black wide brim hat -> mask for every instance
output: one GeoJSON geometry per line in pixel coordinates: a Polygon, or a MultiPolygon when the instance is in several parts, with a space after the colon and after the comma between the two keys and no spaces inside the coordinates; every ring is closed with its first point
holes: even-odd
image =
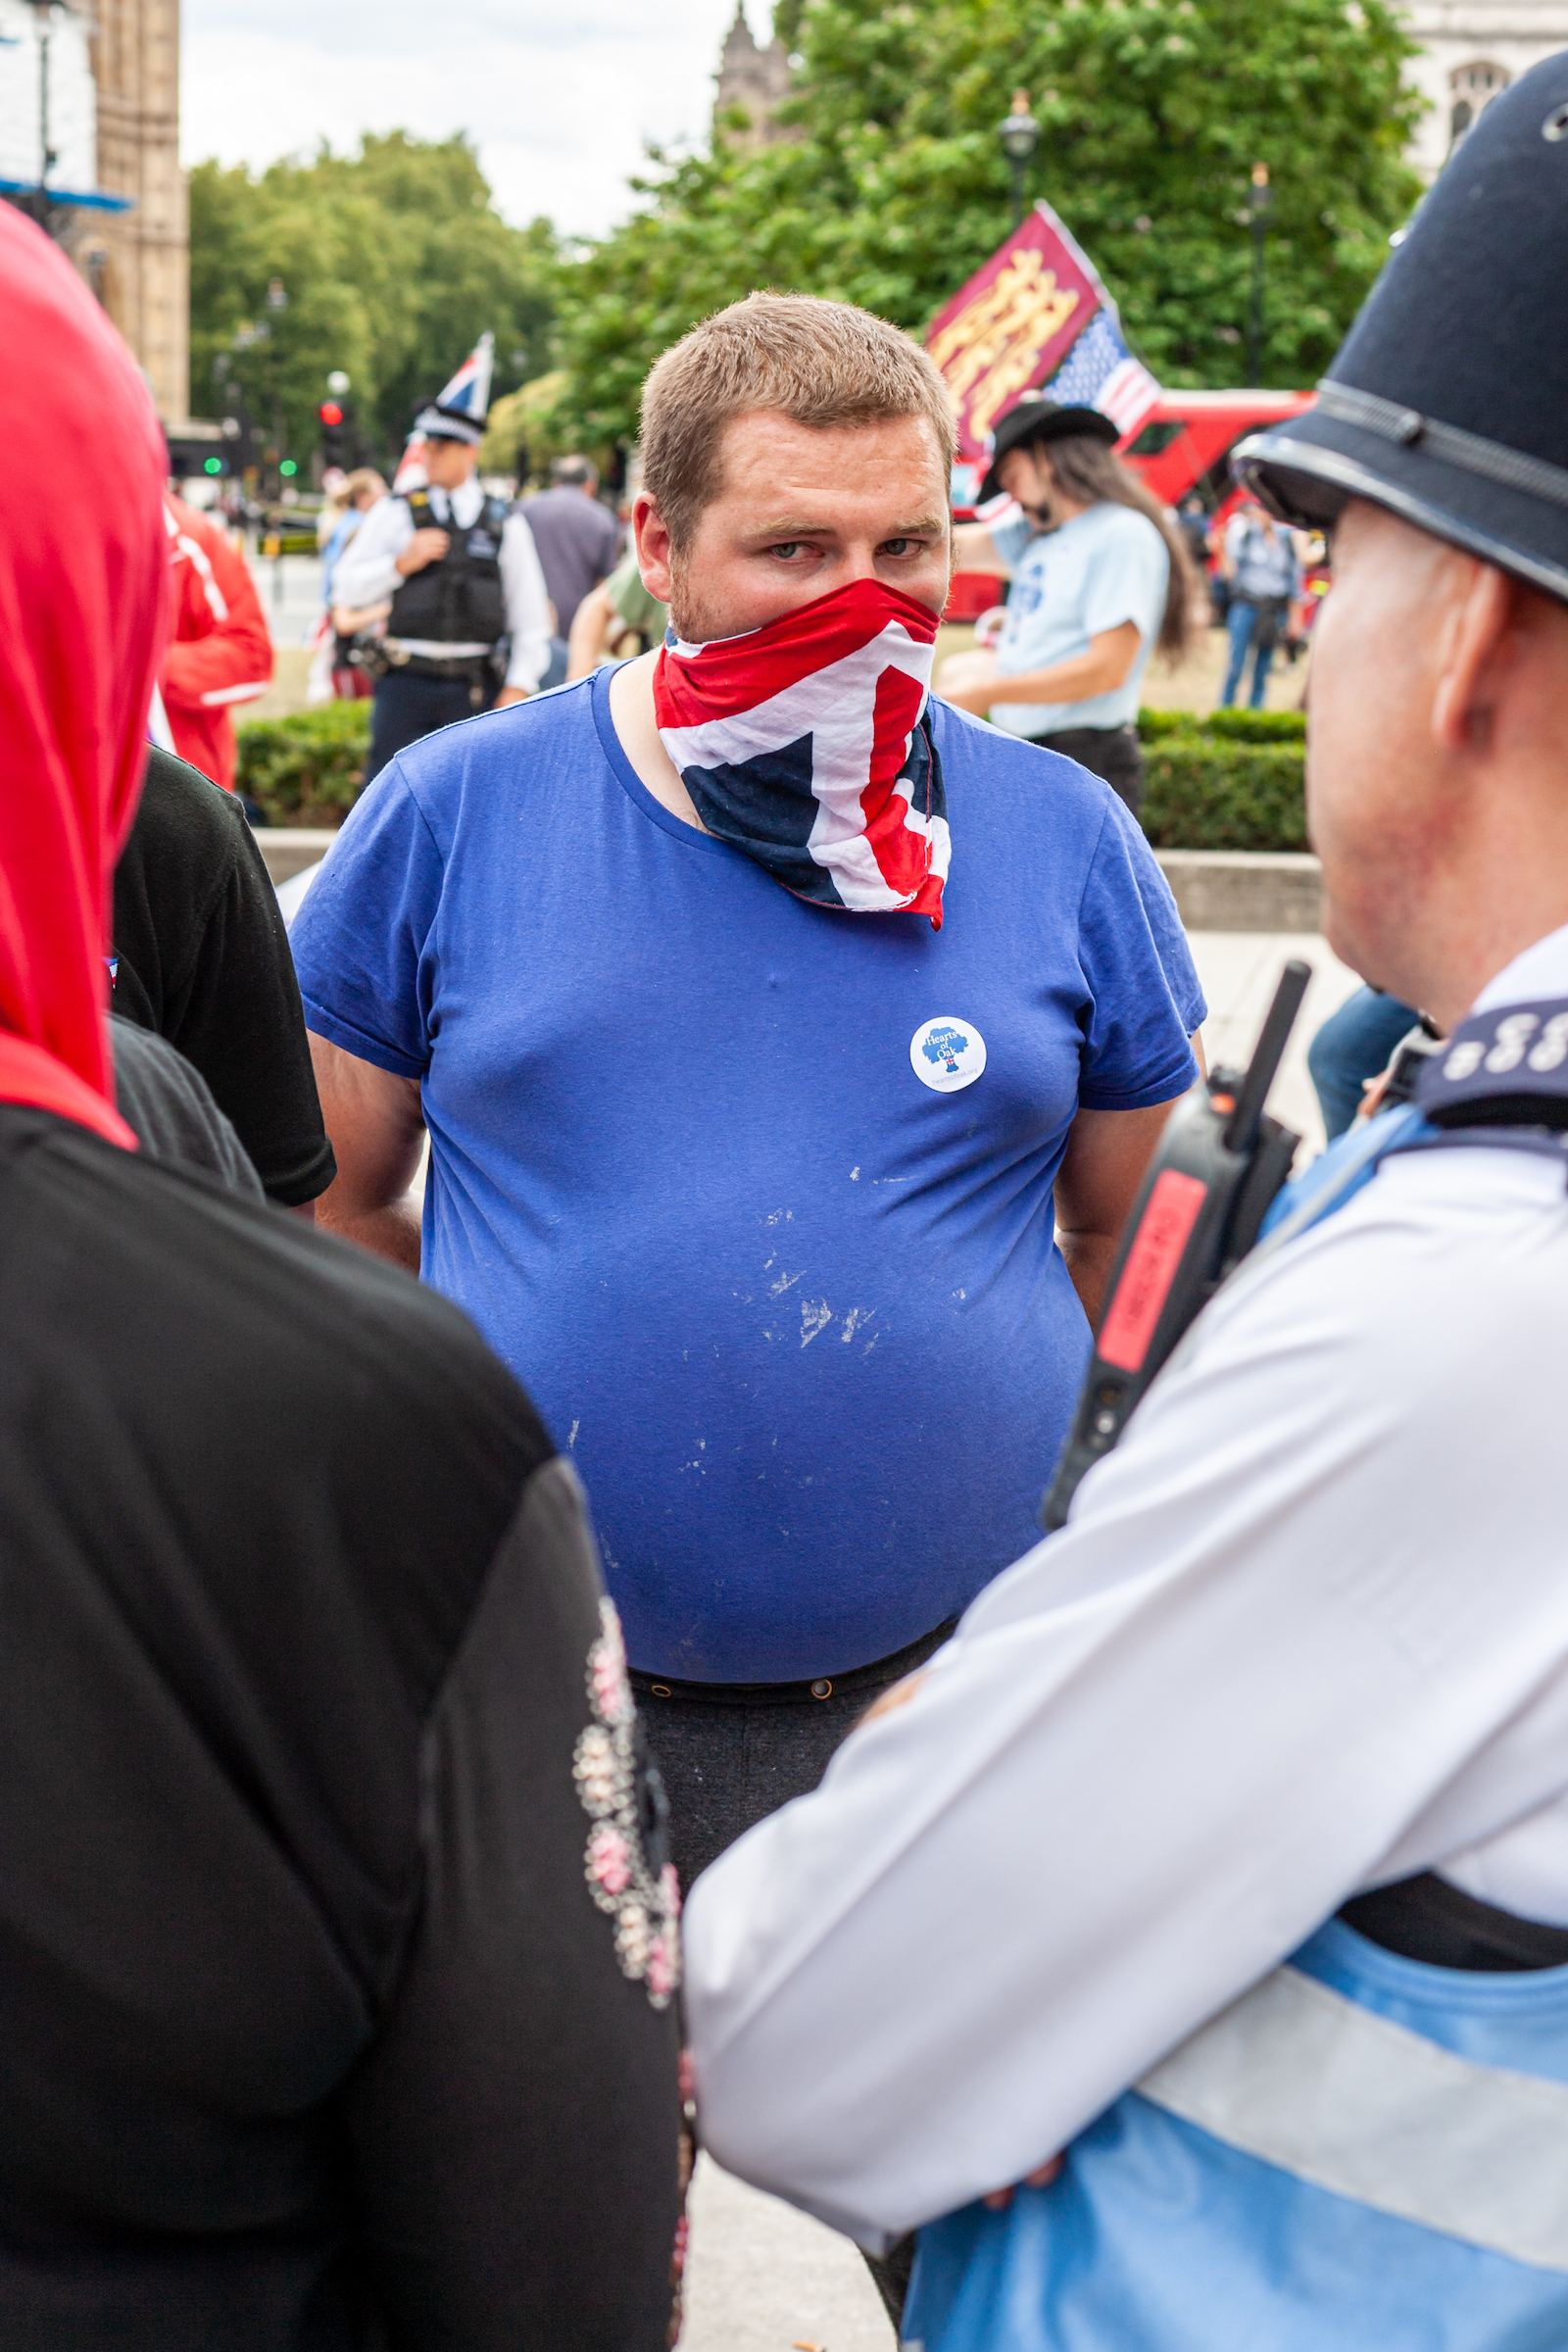
{"type": "Polygon", "coordinates": [[[1562,599],[1568,600],[1568,333],[1562,313],[1568,276],[1568,54],[1547,59],[1490,104],[1446,167],[1382,273],[1320,388],[1315,408],[1239,445],[1232,470],[1281,519],[1310,528],[1331,523],[1350,498],[1363,498],[1562,599]]]}
{"type": "Polygon", "coordinates": [[[1007,412],[996,428],[988,469],[977,494],[977,504],[983,504],[1000,493],[997,470],[1004,457],[1018,446],[1088,435],[1111,447],[1119,437],[1118,428],[1108,416],[1095,409],[1083,406],[1064,406],[1038,395],[1027,395],[1007,412]]]}

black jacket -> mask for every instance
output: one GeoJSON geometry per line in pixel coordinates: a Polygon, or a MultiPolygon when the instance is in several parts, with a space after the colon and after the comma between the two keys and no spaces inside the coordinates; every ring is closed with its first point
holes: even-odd
{"type": "Polygon", "coordinates": [[[0,2347],[19,2352],[322,2352],[382,2345],[460,2352],[661,2352],[677,2195],[674,2016],[620,1971],[612,1922],[590,1898],[573,1748],[590,1717],[585,1662],[599,1630],[597,1571],[576,1487],[522,1395],[453,1307],[391,1269],[195,1176],[135,1159],[50,1114],[0,1104],[0,2347]]]}

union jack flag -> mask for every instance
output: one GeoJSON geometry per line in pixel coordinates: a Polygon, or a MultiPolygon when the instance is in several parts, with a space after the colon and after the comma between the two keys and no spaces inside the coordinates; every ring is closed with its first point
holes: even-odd
{"type": "Polygon", "coordinates": [[[923,605],[876,581],[859,580],[745,635],[695,645],[669,635],[653,675],[656,723],[707,830],[738,847],[798,896],[854,911],[913,910],[941,925],[941,897],[950,862],[950,839],[940,762],[925,716],[938,616],[923,605]]]}

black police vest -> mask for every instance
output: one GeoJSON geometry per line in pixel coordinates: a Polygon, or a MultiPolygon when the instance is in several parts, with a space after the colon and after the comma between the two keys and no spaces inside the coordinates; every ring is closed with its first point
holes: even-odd
{"type": "Polygon", "coordinates": [[[474,523],[465,530],[437,516],[426,490],[416,490],[406,499],[416,529],[444,529],[450,534],[447,556],[409,576],[393,597],[387,631],[389,638],[493,646],[507,634],[505,596],[500,567],[501,539],[508,512],[505,501],[488,496],[474,523]]]}

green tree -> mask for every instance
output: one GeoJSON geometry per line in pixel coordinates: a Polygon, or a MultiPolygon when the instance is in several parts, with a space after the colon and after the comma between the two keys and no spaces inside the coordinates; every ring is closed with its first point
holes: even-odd
{"type": "Polygon", "coordinates": [[[1332,355],[1419,191],[1402,155],[1420,103],[1399,78],[1409,40],[1382,0],[807,0],[788,27],[803,59],[782,117],[790,138],[747,157],[720,140],[711,156],[655,157],[640,212],[563,272],[557,350],[566,374],[562,403],[592,435],[632,438],[639,385],[654,357],[700,316],[761,285],[854,299],[918,333],[1011,226],[1007,168],[995,132],[1014,86],[1027,87],[1042,129],[1030,193],[1049,197],[1096,260],[1148,362],[1171,386],[1237,384],[1244,368],[1251,244],[1243,215],[1251,165],[1266,162],[1273,181],[1262,376],[1272,384],[1311,383],[1332,355]]]}
{"type": "Polygon", "coordinates": [[[548,370],[558,247],[547,221],[514,229],[498,216],[468,139],[422,142],[401,131],[365,138],[357,155],[337,157],[324,146],[311,162],[281,161],[259,174],[207,161],[190,174],[192,403],[197,414],[220,412],[223,382],[240,384],[257,423],[280,431],[301,462],[316,445],[327,372],[340,368],[352,377],[354,414],[370,446],[386,457],[399,447],[419,400],[433,396],[486,328],[496,333],[496,394],[548,370]],[[267,289],[280,280],[286,305],[270,308],[267,289]]]}

